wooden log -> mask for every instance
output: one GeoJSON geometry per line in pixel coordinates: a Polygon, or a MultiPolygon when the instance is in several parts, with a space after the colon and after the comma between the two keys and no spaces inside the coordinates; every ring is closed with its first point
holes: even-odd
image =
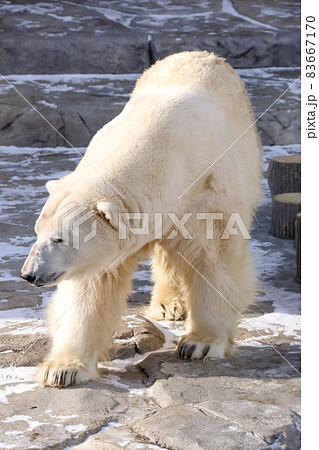
{"type": "Polygon", "coordinates": [[[295,239],[295,222],[297,214],[301,211],[301,193],[282,193],[274,196],[272,200],[272,212],[271,227],[270,232],[276,237],[288,239],[295,239]]]}
{"type": "Polygon", "coordinates": [[[297,214],[296,227],[295,235],[296,243],[296,254],[297,274],[297,281],[301,282],[301,212],[297,214]]]}
{"type": "Polygon", "coordinates": [[[301,192],[301,155],[291,155],[289,156],[280,156],[272,159],[269,164],[267,172],[267,177],[270,190],[272,196],[283,193],[297,192],[301,192]]]}

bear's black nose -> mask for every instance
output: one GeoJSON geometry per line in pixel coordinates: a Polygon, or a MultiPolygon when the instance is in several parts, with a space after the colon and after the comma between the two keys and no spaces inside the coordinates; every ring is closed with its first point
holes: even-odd
{"type": "Polygon", "coordinates": [[[27,280],[30,284],[34,284],[35,279],[36,277],[32,275],[26,274],[22,272],[20,273],[22,274],[20,274],[23,279],[27,280]]]}

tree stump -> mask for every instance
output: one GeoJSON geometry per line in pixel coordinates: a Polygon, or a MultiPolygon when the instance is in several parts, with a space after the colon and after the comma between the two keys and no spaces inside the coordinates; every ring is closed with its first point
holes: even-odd
{"type": "Polygon", "coordinates": [[[297,192],[293,193],[286,193],[280,194],[273,196],[272,203],[272,212],[271,227],[270,232],[276,237],[288,239],[295,239],[295,222],[297,214],[301,211],[301,194],[297,192]]]}
{"type": "Polygon", "coordinates": [[[292,155],[290,156],[280,156],[272,159],[269,164],[267,172],[267,177],[270,190],[272,196],[279,194],[286,193],[297,192],[301,192],[301,155],[292,155]]]}
{"type": "Polygon", "coordinates": [[[296,253],[297,273],[297,281],[301,282],[301,212],[297,214],[297,219],[295,224],[296,226],[295,236],[296,242],[296,253]]]}

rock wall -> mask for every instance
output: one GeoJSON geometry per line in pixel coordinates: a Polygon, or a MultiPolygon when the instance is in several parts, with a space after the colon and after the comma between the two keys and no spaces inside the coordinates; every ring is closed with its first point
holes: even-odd
{"type": "MultiPolygon", "coordinates": [[[[300,54],[299,22],[300,4],[296,1],[255,0],[253,4],[248,0],[217,0],[213,2],[190,0],[160,0],[133,2],[115,0],[80,3],[54,0],[50,2],[33,1],[19,4],[10,0],[0,2],[0,50],[1,72],[59,132],[54,131],[4,79],[0,80],[1,103],[0,116],[0,145],[33,146],[49,146],[68,145],[60,133],[74,146],[87,146],[90,139],[101,126],[119,113],[127,100],[138,75],[155,60],[183,50],[204,50],[213,51],[223,57],[238,70],[246,83],[257,117],[265,111],[299,76],[300,54]],[[68,77],[61,74],[75,74],[68,77]]],[[[300,116],[299,81],[258,123],[264,145],[300,143],[300,116]]]]}

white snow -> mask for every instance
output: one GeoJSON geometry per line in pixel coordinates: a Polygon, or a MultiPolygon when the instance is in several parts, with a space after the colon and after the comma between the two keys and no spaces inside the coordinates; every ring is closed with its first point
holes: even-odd
{"type": "MultiPolygon", "coordinates": [[[[54,291],[47,291],[40,294],[42,301],[41,306],[35,307],[30,307],[2,310],[0,313],[0,332],[11,335],[26,335],[24,334],[32,335],[40,333],[44,335],[48,330],[45,319],[45,309],[54,291]]],[[[1,368],[0,373],[1,375],[1,368]]]]}
{"type": "Polygon", "coordinates": [[[22,384],[9,385],[9,384],[4,387],[5,388],[0,388],[0,402],[3,403],[7,404],[10,402],[9,401],[7,397],[13,394],[19,394],[32,390],[36,388],[37,384],[25,383],[20,383],[22,384]]]}
{"type": "Polygon", "coordinates": [[[134,273],[133,277],[135,280],[144,281],[150,281],[150,269],[141,269],[134,273]]]}
{"type": "Polygon", "coordinates": [[[132,293],[143,292],[152,292],[153,288],[153,286],[151,285],[143,285],[145,286],[140,286],[136,289],[134,289],[133,288],[132,293]]]}
{"type": "Polygon", "coordinates": [[[82,431],[86,431],[88,427],[82,424],[78,424],[76,425],[66,425],[64,428],[71,433],[77,434],[81,432],[82,431]]]}
{"type": "Polygon", "coordinates": [[[24,367],[22,366],[18,367],[13,366],[9,367],[0,367],[0,385],[5,385],[9,383],[25,383],[34,382],[37,369],[36,367],[24,367]]]}
{"type": "MultiPolygon", "coordinates": [[[[83,443],[88,441],[89,440],[91,436],[95,436],[111,428],[117,427],[121,427],[122,425],[119,423],[115,421],[109,421],[106,426],[101,428],[100,430],[92,435],[92,434],[87,437],[88,438],[84,440],[83,443]]],[[[73,446],[71,446],[64,448],[64,450],[68,450],[74,448],[75,446],[71,445],[73,446]]]]}
{"type": "Polygon", "coordinates": [[[62,6],[59,6],[55,4],[45,3],[28,4],[25,5],[21,4],[16,4],[16,5],[11,2],[5,3],[7,2],[3,2],[1,6],[1,9],[10,13],[15,13],[24,12],[26,11],[31,14],[40,15],[47,14],[51,12],[55,12],[63,10],[62,6]]]}
{"type": "MultiPolygon", "coordinates": [[[[125,80],[134,81],[142,75],[135,73],[113,74],[94,74],[86,73],[84,74],[22,74],[24,75],[16,74],[12,74],[4,76],[11,82],[18,84],[22,84],[25,82],[31,82],[46,81],[52,83],[72,83],[70,84],[83,83],[92,80],[100,79],[102,80],[123,81],[125,80]]],[[[33,152],[36,149],[32,148],[33,152]]]]}
{"type": "Polygon", "coordinates": [[[35,428],[40,425],[46,425],[46,423],[33,420],[31,420],[31,417],[26,415],[16,415],[9,417],[2,421],[5,423],[10,423],[18,421],[23,421],[27,422],[28,426],[28,431],[32,431],[35,428]]]}
{"type": "Polygon", "coordinates": [[[252,24],[262,28],[263,29],[268,29],[276,31],[277,30],[276,28],[272,26],[258,21],[246,16],[239,14],[234,7],[231,1],[232,0],[223,0],[222,5],[222,10],[223,12],[234,16],[245,21],[252,23],[252,24]]]}

